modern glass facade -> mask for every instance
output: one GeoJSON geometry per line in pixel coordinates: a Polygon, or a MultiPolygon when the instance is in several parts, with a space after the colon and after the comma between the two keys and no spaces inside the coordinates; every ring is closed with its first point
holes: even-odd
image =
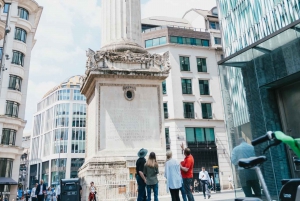
{"type": "Polygon", "coordinates": [[[238,51],[267,36],[295,21],[300,18],[300,0],[227,0],[218,0],[219,13],[219,17],[222,30],[224,51],[225,51],[226,57],[238,51]]]}
{"type": "MultiPolygon", "coordinates": [[[[219,67],[226,120],[227,131],[229,139],[230,152],[225,154],[231,155],[234,148],[240,145],[240,140],[244,139],[249,145],[253,139],[263,135],[269,130],[273,131],[280,130],[293,137],[299,137],[299,105],[299,84],[300,72],[299,57],[300,53],[299,46],[300,39],[299,24],[299,10],[300,0],[260,0],[256,1],[246,0],[242,1],[236,0],[219,0],[220,22],[223,35],[222,41],[226,55],[226,58],[219,62],[219,67]]],[[[278,200],[278,194],[282,186],[281,180],[299,176],[291,160],[294,156],[288,148],[283,145],[279,145],[270,149],[265,154],[269,160],[262,165],[262,171],[272,198],[278,200]]],[[[243,176],[236,165],[232,164],[234,180],[237,188],[236,193],[237,197],[245,196],[243,190],[239,190],[242,185],[243,176]]],[[[267,143],[254,147],[256,156],[262,155],[264,149],[268,144],[267,143]]]]}
{"type": "Polygon", "coordinates": [[[41,176],[48,185],[57,185],[57,183],[60,179],[77,177],[77,170],[84,163],[85,147],[85,137],[86,133],[85,129],[86,121],[86,100],[79,90],[79,76],[76,76],[69,79],[69,81],[60,85],[56,90],[50,91],[38,105],[38,112],[34,117],[34,121],[31,146],[31,161],[38,161],[31,165],[34,169],[38,163],[39,168],[30,175],[30,187],[34,184],[35,180],[41,176]]]}

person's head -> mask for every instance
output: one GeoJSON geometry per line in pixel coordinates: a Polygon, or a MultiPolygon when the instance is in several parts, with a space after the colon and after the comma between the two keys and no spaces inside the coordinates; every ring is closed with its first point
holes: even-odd
{"type": "Polygon", "coordinates": [[[205,167],[202,167],[202,171],[204,172],[205,171],[205,167]]]}
{"type": "Polygon", "coordinates": [[[154,152],[151,152],[146,163],[146,166],[153,167],[158,167],[158,164],[156,160],[156,156],[154,152]]]}
{"type": "Polygon", "coordinates": [[[92,186],[94,186],[94,182],[92,180],[91,185],[92,186]]]}
{"type": "Polygon", "coordinates": [[[50,185],[48,188],[48,191],[52,190],[51,189],[50,185]]]}
{"type": "Polygon", "coordinates": [[[38,183],[36,183],[35,186],[36,188],[38,185],[38,183]]]}
{"type": "Polygon", "coordinates": [[[210,177],[213,178],[213,176],[210,177]]]}
{"type": "Polygon", "coordinates": [[[40,180],[40,183],[43,184],[45,182],[42,180],[40,180]]]}
{"type": "Polygon", "coordinates": [[[167,151],[166,156],[168,161],[169,160],[172,158],[172,151],[167,151]]]}
{"type": "Polygon", "coordinates": [[[29,189],[27,186],[27,191],[29,189]]]}
{"type": "Polygon", "coordinates": [[[137,154],[139,158],[143,158],[147,155],[148,151],[149,150],[143,148],[137,153],[139,154],[137,154]]]}
{"type": "Polygon", "coordinates": [[[189,156],[191,154],[191,150],[189,148],[185,148],[184,150],[184,154],[185,156],[189,156]]]}

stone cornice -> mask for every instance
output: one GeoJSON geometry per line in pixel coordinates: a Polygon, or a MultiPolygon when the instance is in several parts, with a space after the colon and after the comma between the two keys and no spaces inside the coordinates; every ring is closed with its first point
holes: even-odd
{"type": "Polygon", "coordinates": [[[19,130],[19,128],[24,128],[27,122],[27,121],[24,120],[19,118],[9,117],[5,115],[0,115],[0,122],[4,124],[10,125],[9,127],[13,129],[16,129],[17,126],[19,130]]]}

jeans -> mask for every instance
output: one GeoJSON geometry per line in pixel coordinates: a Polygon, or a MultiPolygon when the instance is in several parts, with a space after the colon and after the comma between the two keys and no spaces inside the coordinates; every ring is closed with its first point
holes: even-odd
{"type": "Polygon", "coordinates": [[[248,180],[247,182],[246,180],[247,186],[242,186],[242,188],[244,192],[246,197],[261,197],[261,190],[259,182],[259,180],[248,180]],[[253,188],[254,195],[252,194],[252,190],[253,188]]]}
{"type": "Polygon", "coordinates": [[[151,201],[151,189],[153,189],[154,195],[154,201],[158,201],[158,183],[154,185],[147,185],[147,201],[151,201]]]}
{"type": "Polygon", "coordinates": [[[171,195],[172,201],[180,201],[179,194],[179,189],[170,189],[170,193],[171,195]]]}
{"type": "Polygon", "coordinates": [[[146,185],[143,179],[138,175],[137,174],[136,178],[138,185],[138,194],[137,201],[146,201],[146,189],[145,191],[146,185]]]}
{"type": "Polygon", "coordinates": [[[31,197],[31,201],[37,201],[37,198],[33,197],[31,197]]]}
{"type": "Polygon", "coordinates": [[[208,184],[207,180],[201,180],[203,193],[204,197],[206,197],[206,193],[209,197],[210,196],[210,192],[208,188],[208,184]]]}
{"type": "Polygon", "coordinates": [[[182,196],[183,201],[187,201],[187,197],[185,191],[183,184],[182,187],[180,189],[182,196]]]}
{"type": "Polygon", "coordinates": [[[189,201],[194,201],[194,198],[192,193],[190,189],[191,184],[192,186],[193,178],[183,178],[183,184],[188,200],[189,201]]]}

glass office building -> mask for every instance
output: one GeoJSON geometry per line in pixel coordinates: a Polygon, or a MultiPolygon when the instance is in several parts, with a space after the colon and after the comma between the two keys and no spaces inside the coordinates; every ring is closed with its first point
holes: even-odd
{"type": "Polygon", "coordinates": [[[48,186],[57,184],[60,179],[77,178],[77,172],[78,170],[84,162],[85,152],[85,138],[86,132],[85,128],[86,120],[86,100],[84,96],[80,94],[79,76],[74,76],[59,85],[45,95],[42,101],[38,103],[37,108],[38,112],[34,116],[33,132],[31,138],[30,162],[29,181],[30,182],[29,186],[32,187],[37,180],[43,179],[48,186]]]}
{"type": "MultiPolygon", "coordinates": [[[[269,130],[273,131],[280,130],[291,136],[299,138],[300,112],[300,78],[300,19],[300,0],[259,0],[255,1],[249,0],[218,0],[220,23],[225,54],[225,58],[219,62],[219,66],[226,119],[227,130],[231,149],[239,145],[239,139],[242,138],[249,143],[254,139],[265,134],[269,130]]],[[[299,168],[293,164],[294,154],[285,145],[280,145],[271,149],[265,153],[268,159],[261,168],[272,198],[278,200],[282,179],[299,177],[299,168]]],[[[232,165],[234,170],[234,180],[237,187],[242,187],[239,172],[236,166],[232,165]]],[[[263,150],[269,144],[265,143],[255,148],[256,155],[263,155],[263,150]]],[[[243,190],[235,190],[238,197],[244,196],[243,190]]]]}

